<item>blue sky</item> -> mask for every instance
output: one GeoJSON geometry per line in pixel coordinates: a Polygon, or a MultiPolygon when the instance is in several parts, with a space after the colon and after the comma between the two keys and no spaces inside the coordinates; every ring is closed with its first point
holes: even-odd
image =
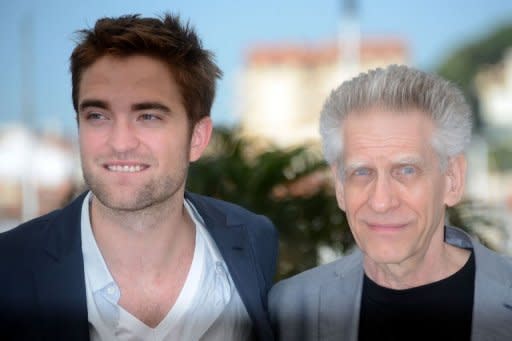
{"type": "MultiPolygon", "coordinates": [[[[71,136],[75,134],[74,114],[70,98],[70,76],[68,70],[68,58],[73,48],[73,32],[79,29],[92,26],[97,18],[132,13],[140,13],[146,16],[155,16],[167,11],[178,13],[195,27],[202,39],[205,47],[214,52],[218,63],[224,72],[224,77],[219,84],[218,95],[211,113],[215,123],[228,125],[238,122],[233,114],[236,78],[243,66],[245,50],[254,44],[283,42],[302,44],[335,39],[340,25],[341,9],[340,0],[262,0],[254,1],[232,0],[158,0],[146,1],[124,0],[115,1],[95,0],[52,0],[40,1],[19,0],[15,1],[3,1],[0,5],[0,63],[2,70],[0,81],[0,124],[21,120],[22,57],[21,22],[32,19],[32,57],[28,69],[33,71],[29,80],[33,90],[33,104],[37,125],[61,130],[71,136]]],[[[358,7],[362,37],[389,36],[400,37],[408,42],[413,65],[431,71],[449,53],[464,43],[483,36],[501,24],[512,22],[512,0],[358,0],[358,7]]]]}

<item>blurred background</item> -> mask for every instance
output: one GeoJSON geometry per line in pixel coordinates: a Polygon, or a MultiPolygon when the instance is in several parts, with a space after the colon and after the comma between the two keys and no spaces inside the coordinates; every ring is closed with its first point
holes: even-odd
{"type": "Polygon", "coordinates": [[[468,154],[470,162],[466,198],[460,205],[449,210],[448,222],[462,226],[498,252],[512,254],[512,0],[386,0],[280,0],[239,1],[227,0],[134,1],[19,0],[0,4],[0,63],[2,70],[0,83],[0,231],[11,229],[19,223],[62,206],[84,190],[78,155],[76,121],[72,106],[68,59],[74,45],[74,31],[92,26],[99,17],[136,13],[155,17],[166,11],[178,13],[195,27],[205,46],[213,52],[224,74],[212,112],[217,131],[205,157],[191,167],[188,185],[190,190],[235,202],[270,217],[281,233],[281,251],[278,277],[282,278],[342,255],[354,244],[344,215],[337,207],[332,190],[332,180],[321,155],[317,122],[323,101],[332,89],[348,78],[368,69],[394,63],[405,64],[440,74],[461,86],[474,109],[477,119],[472,146],[468,154]]]}

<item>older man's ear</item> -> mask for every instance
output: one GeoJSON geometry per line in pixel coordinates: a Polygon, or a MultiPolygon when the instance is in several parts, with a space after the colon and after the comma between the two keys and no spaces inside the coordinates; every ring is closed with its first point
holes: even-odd
{"type": "Polygon", "coordinates": [[[330,167],[334,184],[336,197],[338,205],[341,210],[345,211],[344,190],[343,183],[340,175],[338,166],[336,165],[331,165],[330,167]]]}
{"type": "Polygon", "coordinates": [[[459,154],[450,158],[448,162],[447,168],[445,172],[445,177],[446,185],[445,190],[444,203],[449,207],[456,205],[460,202],[464,193],[467,164],[467,160],[463,154],[459,154]]]}

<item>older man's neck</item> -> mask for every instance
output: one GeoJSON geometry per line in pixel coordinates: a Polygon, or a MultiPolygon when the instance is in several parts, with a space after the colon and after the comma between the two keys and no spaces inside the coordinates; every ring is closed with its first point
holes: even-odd
{"type": "Polygon", "coordinates": [[[470,251],[462,249],[444,243],[436,250],[430,250],[423,254],[415,258],[410,258],[401,263],[389,264],[377,263],[366,256],[364,262],[364,269],[367,276],[381,286],[393,289],[400,290],[417,287],[445,279],[452,275],[462,268],[470,257],[470,251]]]}

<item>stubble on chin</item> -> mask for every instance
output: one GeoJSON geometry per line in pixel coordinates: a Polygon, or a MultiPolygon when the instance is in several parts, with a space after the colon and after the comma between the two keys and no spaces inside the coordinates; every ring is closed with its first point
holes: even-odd
{"type": "Polygon", "coordinates": [[[140,211],[169,200],[180,189],[181,184],[176,182],[169,176],[163,178],[156,181],[154,180],[142,185],[128,193],[115,192],[115,189],[110,185],[100,179],[96,176],[89,174],[84,168],[83,172],[85,182],[87,186],[102,205],[113,211],[127,211],[129,212],[140,211]]]}

